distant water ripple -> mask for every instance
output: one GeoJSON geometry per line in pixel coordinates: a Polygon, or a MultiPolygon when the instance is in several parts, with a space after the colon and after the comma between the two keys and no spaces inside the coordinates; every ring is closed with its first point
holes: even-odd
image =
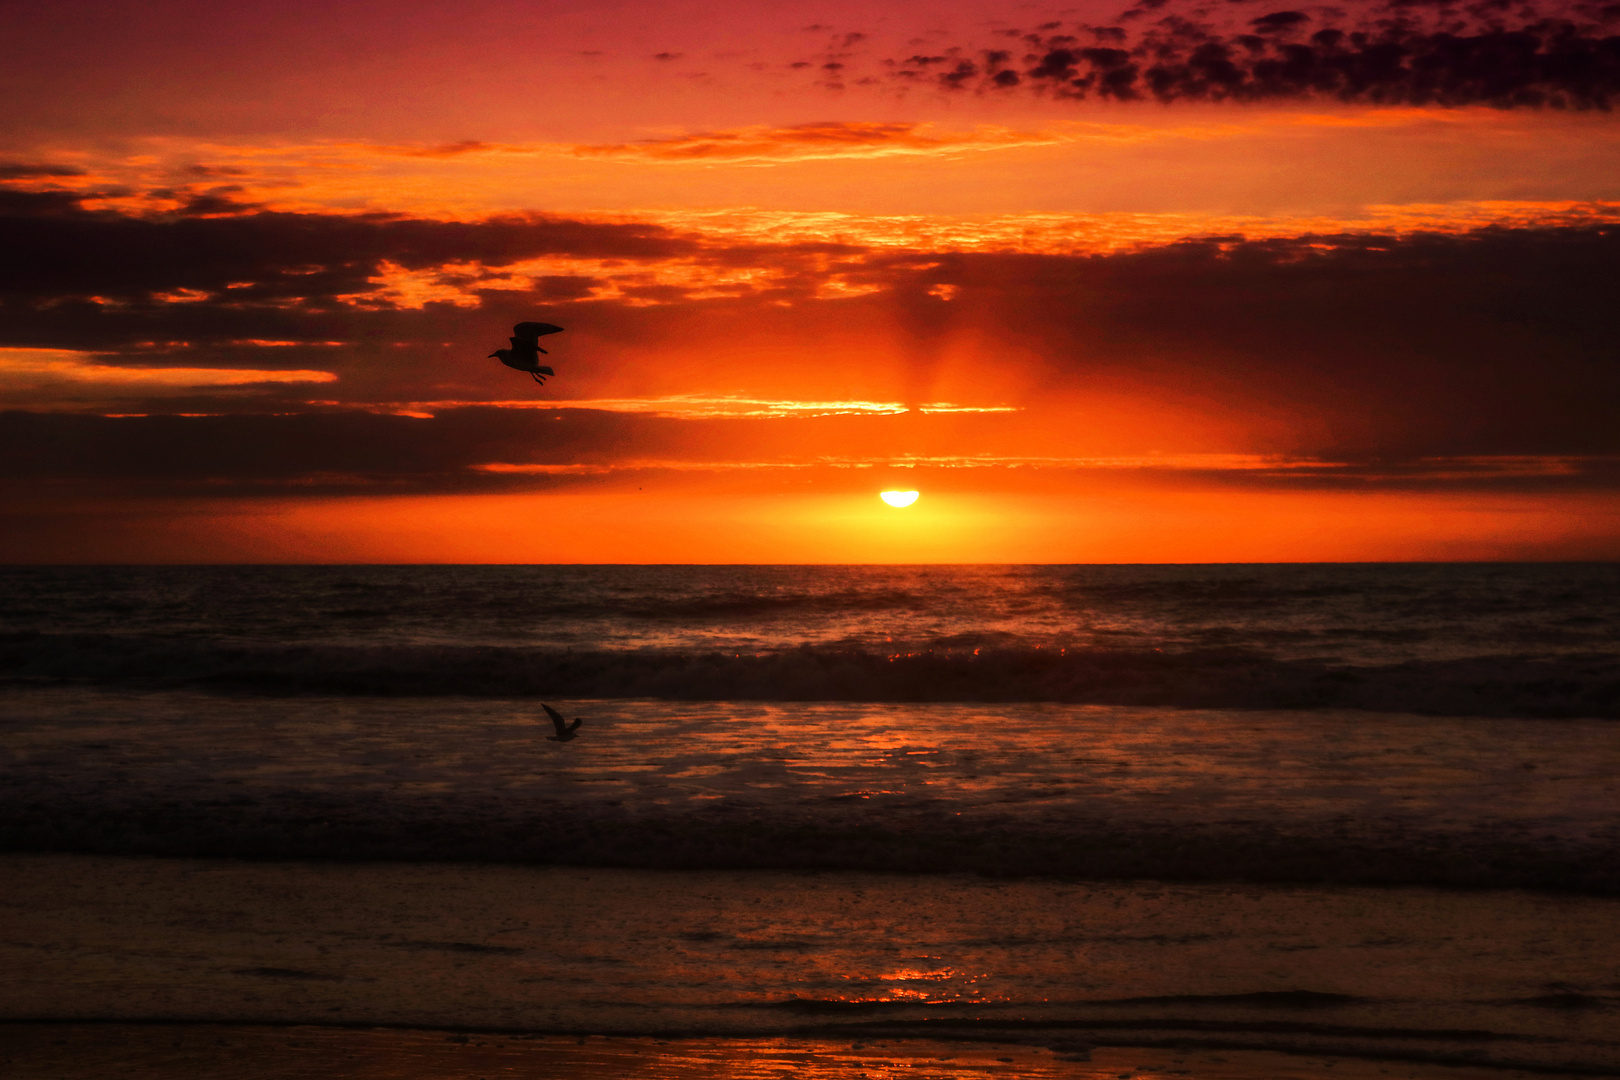
{"type": "Polygon", "coordinates": [[[1620,717],[1620,567],[1609,565],[1421,565],[1391,566],[631,567],[342,567],[8,568],[0,576],[0,679],[330,694],[645,697],[685,700],[1065,702],[1255,708],[1342,707],[1445,715],[1620,717]]]}

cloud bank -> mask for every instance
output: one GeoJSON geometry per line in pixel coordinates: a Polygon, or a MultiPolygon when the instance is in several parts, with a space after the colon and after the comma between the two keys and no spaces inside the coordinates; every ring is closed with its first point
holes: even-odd
{"type": "Polygon", "coordinates": [[[297,214],[240,207],[229,213],[136,216],[88,208],[78,195],[35,191],[0,198],[0,243],[16,256],[0,269],[0,404],[10,408],[0,446],[0,480],[117,485],[133,479],[182,490],[472,490],[565,482],[628,470],[633,462],[743,463],[777,469],[833,468],[909,457],[913,467],[1123,470],[1132,455],[1237,453],[1310,467],[1177,466],[1176,474],[1241,474],[1245,483],[1599,485],[1612,483],[1620,377],[1613,353],[1613,293],[1620,276],[1620,224],[1588,216],[1437,232],[1322,232],[1291,236],[1208,235],[1099,253],[950,248],[949,243],[778,242],[643,222],[603,223],[537,215],[452,223],[390,214],[297,214]],[[566,401],[537,396],[515,409],[509,372],[484,358],[514,321],[543,316],[569,326],[566,401]]]}

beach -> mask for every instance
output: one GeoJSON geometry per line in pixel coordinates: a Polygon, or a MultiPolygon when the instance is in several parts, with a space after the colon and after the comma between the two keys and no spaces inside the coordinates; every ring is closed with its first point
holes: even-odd
{"type": "Polygon", "coordinates": [[[1089,1048],[1250,1053],[1388,1062],[1434,1068],[1471,1064],[1576,1074],[1620,1071],[1614,1020],[1620,959],[1612,900],[1494,891],[1049,882],[840,873],[699,872],[401,864],[359,865],[12,854],[3,860],[0,1014],[45,1057],[44,1027],[18,1028],[18,1020],[82,1026],[83,1038],[161,1047],[225,1028],[268,1043],[278,1033],[385,1057],[456,1034],[505,1044],[504,1067],[589,1071],[593,1065],[557,1038],[590,1036],[607,1055],[655,1054],[646,1039],[697,1040],[724,1061],[792,1043],[837,1047],[846,1068],[851,1041],[925,1057],[924,1044],[957,1048],[964,1062],[928,1066],[947,1076],[978,1070],[989,1042],[1044,1054],[1052,1075],[1071,1075],[1049,1059],[1089,1048]]]}
{"type": "Polygon", "coordinates": [[[13,605],[0,647],[10,666],[0,693],[0,1012],[8,1076],[183,1075],[569,1076],[966,1075],[1438,1076],[1619,1074],[1620,756],[1605,678],[1609,568],[977,569],[974,602],[951,571],[886,568],[540,568],[244,568],[144,571],[111,590],[102,571],[12,571],[14,596],[67,588],[63,604],[13,605]],[[1405,712],[1343,705],[1344,694],[1391,692],[1444,671],[1405,712]],[[570,678],[667,692],[597,697],[522,690],[570,678]],[[1586,582],[1586,607],[1573,613],[1543,599],[1546,584],[1586,582]],[[541,702],[582,720],[575,740],[557,743],[541,702]],[[1341,704],[1298,705],[1303,687],[1341,704]]]}
{"type": "Polygon", "coordinates": [[[1620,1080],[1620,0],[1366,0],[1283,9],[1239,0],[476,0],[0,1],[0,894],[0,1080],[1325,1080],[1620,1080]]]}
{"type": "Polygon", "coordinates": [[[1055,1051],[1016,1042],[939,1042],[923,1039],[880,1039],[869,1042],[781,1039],[558,1037],[482,1033],[298,1027],[283,1028],[201,1025],[182,1027],[52,1025],[12,1025],[0,1060],[18,1080],[77,1080],[115,1073],[140,1080],[175,1076],[260,1078],[349,1077],[555,1077],[585,1080],[626,1076],[661,1078],[871,1078],[1031,1077],[1076,1080],[1197,1076],[1218,1080],[1247,1080],[1256,1076],[1293,1080],[1329,1075],[1352,1080],[1507,1080],[1546,1075],[1540,1071],[1463,1065],[1457,1066],[1258,1051],[1103,1047],[1075,1052],[1066,1045],[1055,1051]]]}

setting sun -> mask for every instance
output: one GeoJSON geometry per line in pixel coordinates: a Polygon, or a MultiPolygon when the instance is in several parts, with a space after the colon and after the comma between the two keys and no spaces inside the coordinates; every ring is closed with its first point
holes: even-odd
{"type": "Polygon", "coordinates": [[[1613,299],[1620,291],[1620,0],[467,0],[57,0],[0,8],[0,441],[0,968],[0,1053],[16,1079],[126,1075],[367,1077],[855,1075],[1411,1080],[1620,1077],[1620,828],[1620,435],[1613,299]],[[567,896],[566,934],[540,908],[567,896]]]}

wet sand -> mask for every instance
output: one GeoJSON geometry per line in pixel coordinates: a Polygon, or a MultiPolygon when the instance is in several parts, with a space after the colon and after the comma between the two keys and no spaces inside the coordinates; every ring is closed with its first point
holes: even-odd
{"type": "Polygon", "coordinates": [[[315,1080],[340,1077],[373,1080],[437,1080],[512,1077],[597,1080],[625,1077],[676,1080],[764,1080],[840,1078],[935,1080],[982,1077],[1050,1078],[1054,1080],[1255,1080],[1313,1080],[1330,1075],[1335,1080],[1523,1080],[1548,1074],[1509,1069],[1288,1054],[1262,1051],[1101,1047],[1089,1050],[1071,1045],[1049,1048],[1017,1043],[964,1043],[922,1040],[839,1041],[794,1039],[572,1037],[406,1030],[208,1025],[0,1024],[0,1071],[11,1080],[97,1080],[114,1075],[132,1080],[315,1080]]]}
{"type": "Polygon", "coordinates": [[[1255,1077],[1305,1075],[1303,1061],[1333,1058],[1337,1075],[1357,1075],[1358,1060],[1406,1070],[1478,1066],[1620,1076],[1620,903],[1610,899],[1504,892],[989,880],[965,876],[615,870],[424,864],[261,863],[58,855],[0,855],[0,1014],[13,1076],[96,1076],[97,1062],[122,1061],[137,1075],[230,1075],[240,1055],[285,1062],[265,1075],[740,1075],[793,1071],[858,1076],[851,1044],[883,1041],[909,1062],[907,1075],[962,1075],[1007,1064],[979,1051],[990,1042],[1016,1046],[1017,1075],[1117,1075],[1143,1064],[1218,1076],[1241,1055],[1255,1077]],[[1074,1050],[1087,1045],[1112,1072],[1084,1072],[1074,1050]],[[330,1071],[343,1053],[364,1064],[349,1074],[330,1071]],[[965,1063],[937,1065],[939,1045],[965,1063]]]}

